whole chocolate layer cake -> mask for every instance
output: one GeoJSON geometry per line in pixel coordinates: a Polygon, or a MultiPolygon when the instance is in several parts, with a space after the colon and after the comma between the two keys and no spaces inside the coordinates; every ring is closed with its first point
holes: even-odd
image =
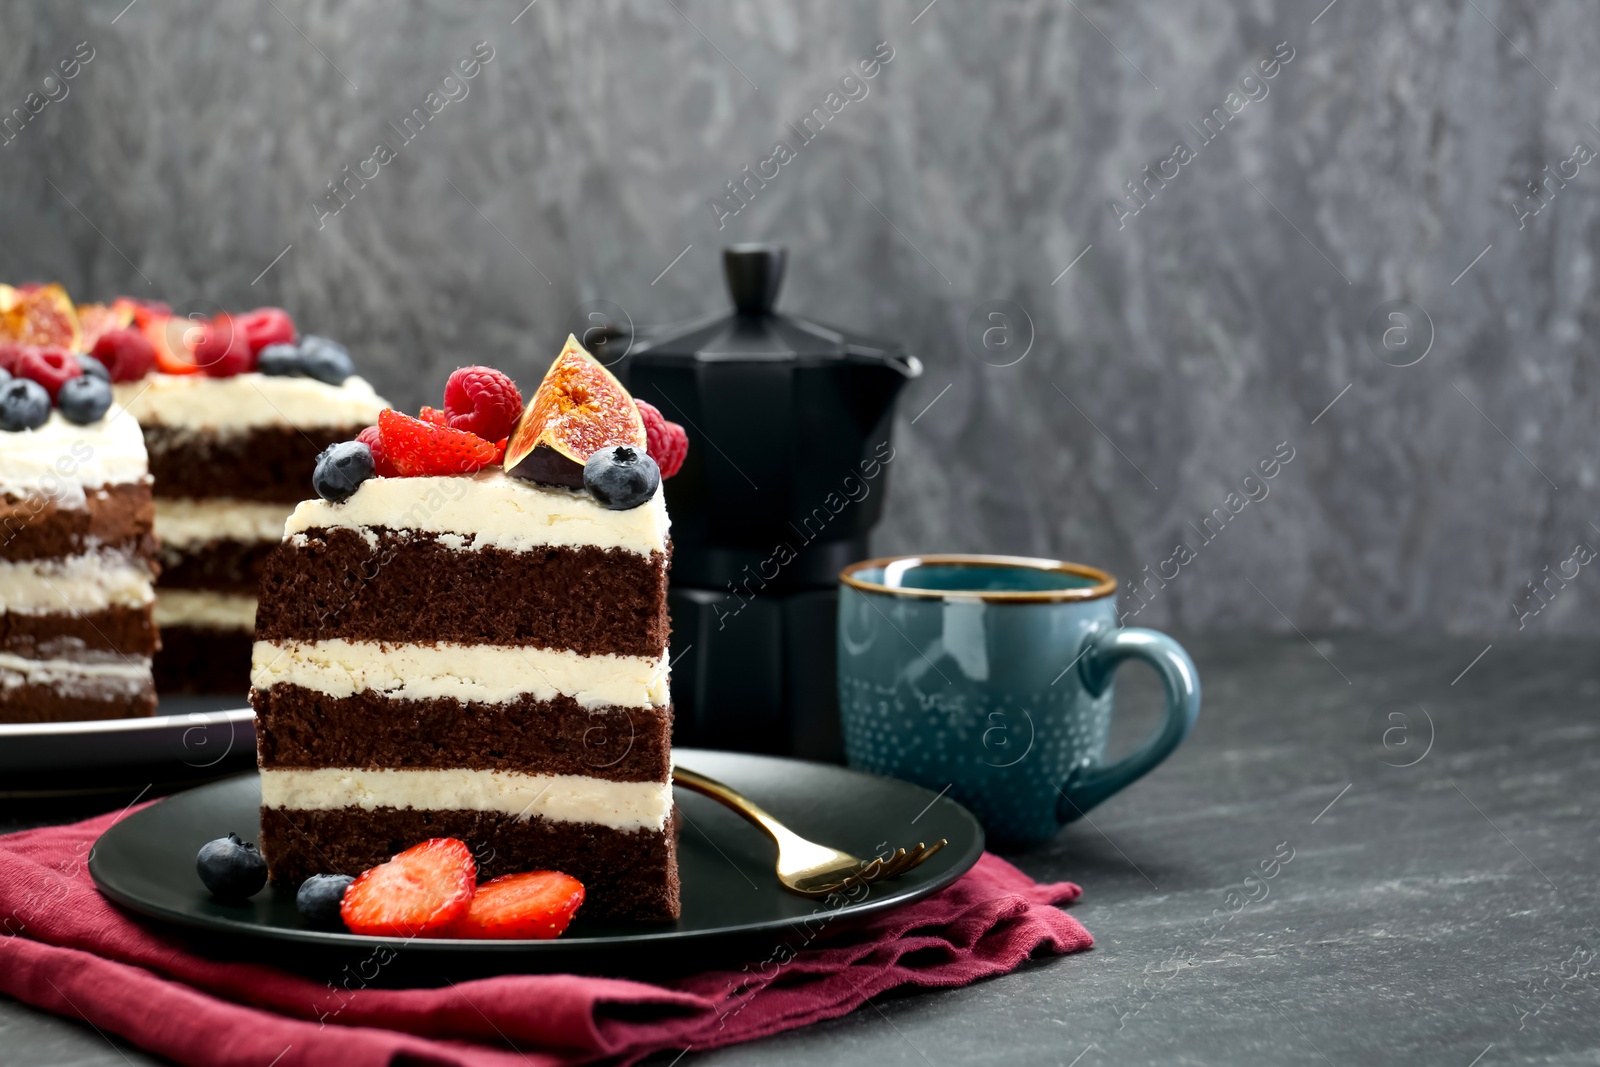
{"type": "Polygon", "coordinates": [[[585,492],[532,484],[493,468],[465,476],[371,478],[342,503],[302,502],[287,523],[284,541],[266,560],[256,624],[251,697],[257,712],[263,802],[261,843],[274,879],[293,884],[315,873],[358,873],[429,837],[458,837],[473,849],[480,879],[537,868],[561,869],[587,886],[584,914],[631,919],[671,919],[679,914],[671,774],[667,641],[668,519],[660,490],[632,510],[608,510],[585,492]]]}

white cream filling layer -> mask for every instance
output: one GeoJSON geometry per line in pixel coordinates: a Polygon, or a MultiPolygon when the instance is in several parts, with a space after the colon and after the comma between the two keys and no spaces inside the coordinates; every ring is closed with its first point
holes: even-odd
{"type": "Polygon", "coordinates": [[[87,662],[67,659],[31,659],[0,652],[0,690],[26,685],[47,686],[70,698],[99,698],[137,695],[152,686],[152,661],[147,657],[129,657],[112,661],[87,662]]]}
{"type": "Polygon", "coordinates": [[[410,529],[442,535],[449,546],[466,550],[492,547],[518,552],[553,546],[615,548],[646,555],[665,551],[670,524],[661,490],[642,506],[624,511],[608,511],[585,492],[536,485],[492,469],[469,476],[369,479],[343,504],[314,499],[299,503],[283,529],[286,538],[321,528],[369,528],[410,529]]]}
{"type": "Polygon", "coordinates": [[[154,617],[158,627],[184,626],[212,629],[253,631],[258,598],[248,595],[219,593],[210,591],[163,588],[157,596],[154,608],[154,617]]]}
{"type": "Polygon", "coordinates": [[[597,824],[620,830],[663,830],[673,805],[672,786],[661,782],[619,782],[573,775],[535,775],[498,771],[455,769],[262,769],[260,776],[263,807],[311,810],[397,808],[423,810],[458,810],[503,813],[523,820],[539,817],[555,821],[597,824]]]}
{"type": "Polygon", "coordinates": [[[203,374],[181,375],[154,374],[138,381],[115,384],[114,391],[118,403],[124,405],[142,425],[228,434],[269,426],[323,427],[373,424],[386,404],[365,380],[353,376],[338,386],[303,377],[268,376],[253,372],[226,378],[214,378],[203,374]]]}
{"type": "Polygon", "coordinates": [[[288,504],[216,498],[206,499],[167,499],[157,497],[154,502],[156,534],[164,546],[191,548],[217,540],[245,542],[277,542],[282,536],[284,523],[293,508],[288,504]]]}
{"type": "Polygon", "coordinates": [[[22,561],[0,560],[0,610],[25,614],[98,611],[113,607],[141,607],[151,602],[154,596],[149,568],[125,553],[110,551],[98,551],[72,556],[22,561]]]}
{"type": "Polygon", "coordinates": [[[66,421],[58,411],[53,411],[45,425],[35,429],[0,434],[0,492],[20,496],[45,496],[57,502],[58,506],[86,508],[85,488],[143,481],[148,471],[147,455],[139,425],[114,405],[100,421],[82,426],[66,421]]]}
{"type": "Polygon", "coordinates": [[[665,654],[658,658],[605,655],[581,655],[576,652],[517,646],[468,645],[444,642],[425,644],[390,644],[336,639],[312,642],[258,641],[254,644],[251,683],[261,690],[281,681],[339,698],[367,691],[402,700],[454,698],[463,702],[506,703],[529,694],[538,701],[566,695],[585,707],[659,707],[668,703],[668,660],[665,654]]]}

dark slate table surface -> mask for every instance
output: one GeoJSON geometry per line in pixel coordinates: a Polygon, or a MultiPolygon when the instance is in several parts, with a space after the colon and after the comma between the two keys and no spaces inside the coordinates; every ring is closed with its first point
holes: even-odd
{"type": "MultiPolygon", "coordinates": [[[[1049,847],[1010,857],[1037,879],[1074,879],[1085,891],[1072,911],[1098,939],[1092,952],[1032,963],[1018,973],[954,991],[886,995],[842,1019],[740,1047],[683,1056],[682,1064],[1041,1064],[1325,1064],[1420,1063],[1474,1067],[1511,1063],[1600,1063],[1600,932],[1595,929],[1600,793],[1600,661],[1591,642],[1517,642],[1480,640],[1337,636],[1312,642],[1293,637],[1190,640],[1206,691],[1200,725],[1182,751],[1143,782],[1065,830],[1049,847]]],[[[158,1062],[109,1035],[0,999],[0,1061],[45,1064],[122,1065],[158,1062]]],[[[1116,738],[1125,745],[1154,720],[1150,679],[1124,672],[1116,738]]],[[[26,803],[4,808],[3,830],[83,815],[83,805],[26,803]]],[[[128,798],[111,798],[88,807],[117,808],[128,798]]]]}

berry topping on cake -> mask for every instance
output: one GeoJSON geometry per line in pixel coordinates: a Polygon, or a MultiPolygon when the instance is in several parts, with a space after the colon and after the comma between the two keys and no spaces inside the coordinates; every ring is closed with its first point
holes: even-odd
{"type": "Polygon", "coordinates": [[[30,346],[56,346],[71,352],[82,350],[83,339],[75,307],[66,292],[59,284],[39,286],[0,287],[0,340],[7,340],[30,346]]]}
{"type": "Polygon", "coordinates": [[[216,898],[227,901],[243,900],[260,891],[267,882],[267,863],[253,843],[243,842],[236,833],[229,833],[226,837],[215,839],[202,846],[197,856],[196,866],[200,879],[216,898]]]}
{"type": "Polygon", "coordinates": [[[449,936],[449,928],[467,914],[476,886],[476,864],[466,844],[453,838],[437,838],[423,842],[364,872],[344,891],[340,911],[347,928],[354,933],[378,936],[425,937],[449,936]]]}
{"type": "Polygon", "coordinates": [[[25,378],[15,378],[0,385],[0,430],[8,432],[36,429],[49,419],[51,404],[49,395],[41,384],[25,378]]]}
{"type": "Polygon", "coordinates": [[[601,449],[589,458],[583,471],[585,487],[598,502],[610,510],[630,510],[647,502],[658,488],[661,478],[657,463],[643,450],[634,446],[620,445],[601,449]]]}
{"type": "Polygon", "coordinates": [[[255,369],[255,358],[245,333],[238,321],[224,312],[216,316],[203,325],[200,335],[193,345],[193,362],[207,375],[213,377],[231,377],[255,369]]]}
{"type": "Polygon", "coordinates": [[[420,408],[418,416],[421,420],[435,426],[449,426],[449,418],[443,410],[427,406],[420,408]]]}
{"type": "Polygon", "coordinates": [[[300,341],[300,354],[302,369],[304,375],[331,385],[339,385],[355,373],[353,363],[346,348],[342,345],[327,338],[315,335],[307,335],[300,341]]]}
{"type": "Polygon", "coordinates": [[[23,347],[8,367],[15,375],[32,380],[43,386],[53,403],[61,388],[67,381],[82,376],[83,371],[74,354],[61,347],[23,347]]]}
{"type": "Polygon", "coordinates": [[[398,475],[403,477],[436,476],[471,473],[496,462],[499,452],[495,444],[468,432],[432,424],[386,408],[379,416],[379,429],[383,453],[398,475]]]}
{"type": "Polygon", "coordinates": [[[296,330],[292,319],[284,309],[273,307],[264,307],[239,315],[235,320],[238,328],[242,331],[251,353],[259,353],[269,345],[294,343],[296,336],[296,330]]]}
{"type": "Polygon", "coordinates": [[[457,368],[448,378],[444,393],[444,411],[452,428],[468,431],[487,440],[496,441],[508,437],[515,426],[523,406],[521,394],[514,382],[501,371],[482,366],[457,368]]]}
{"type": "Polygon", "coordinates": [[[373,457],[375,472],[378,477],[390,478],[399,476],[384,451],[380,429],[376,426],[371,426],[362,430],[358,435],[356,440],[367,446],[373,457]]]}
{"type": "Polygon", "coordinates": [[[75,356],[84,376],[97,378],[108,383],[111,381],[109,369],[103,362],[91,355],[79,353],[75,356]]]}
{"type": "Polygon", "coordinates": [[[81,351],[93,351],[100,338],[111,332],[129,328],[134,322],[135,302],[127,298],[119,298],[110,305],[95,304],[79,305],[76,309],[81,335],[81,351]]]}
{"type": "Polygon", "coordinates": [[[478,886],[466,915],[455,924],[450,935],[461,938],[496,939],[554,939],[565,930],[585,898],[585,887],[577,879],[558,871],[541,870],[504,875],[478,886]]]}
{"type": "Polygon", "coordinates": [[[584,464],[600,449],[614,445],[628,445],[642,450],[648,445],[644,425],[634,401],[620,382],[570,335],[565,346],[547,372],[509,439],[505,460],[507,474],[541,483],[576,488],[584,486],[584,464]]]}
{"type": "Polygon", "coordinates": [[[330,928],[342,926],[341,905],[344,893],[354,880],[350,875],[318,874],[310,877],[300,885],[296,895],[296,905],[299,912],[313,925],[330,928]]]}
{"type": "Polygon", "coordinates": [[[663,479],[673,477],[681,468],[688,449],[687,433],[681,425],[668,421],[657,408],[647,402],[635,399],[645,427],[648,453],[656,461],[663,479]]]}
{"type": "Polygon", "coordinates": [[[322,499],[332,502],[341,502],[349,498],[363,483],[375,475],[374,457],[368,446],[357,440],[333,444],[318,455],[313,475],[313,488],[322,499]]]}
{"type": "Polygon", "coordinates": [[[99,420],[112,405],[113,395],[109,380],[96,376],[85,374],[68,381],[58,390],[57,403],[63,417],[74,424],[85,425],[99,420]]]}
{"type": "Polygon", "coordinates": [[[145,376],[155,365],[156,361],[154,348],[145,334],[134,328],[119,328],[100,335],[92,350],[93,356],[107,368],[114,382],[135,381],[145,376]]]}
{"type": "Polygon", "coordinates": [[[279,343],[266,346],[259,351],[257,358],[257,371],[263,375],[285,377],[302,375],[302,368],[298,346],[288,343],[279,343]]]}

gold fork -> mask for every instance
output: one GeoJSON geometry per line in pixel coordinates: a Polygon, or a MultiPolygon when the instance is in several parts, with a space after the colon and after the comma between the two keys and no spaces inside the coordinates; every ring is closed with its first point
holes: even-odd
{"type": "Polygon", "coordinates": [[[793,832],[755,803],[721,782],[684,768],[673,768],[673,783],[722,803],[764,831],[777,845],[776,873],[779,881],[788,890],[807,897],[822,897],[841,890],[895,878],[920,865],[946,845],[948,839],[941,839],[929,847],[920,841],[913,849],[899,848],[888,856],[865,861],[850,854],[806,839],[793,832]]]}

